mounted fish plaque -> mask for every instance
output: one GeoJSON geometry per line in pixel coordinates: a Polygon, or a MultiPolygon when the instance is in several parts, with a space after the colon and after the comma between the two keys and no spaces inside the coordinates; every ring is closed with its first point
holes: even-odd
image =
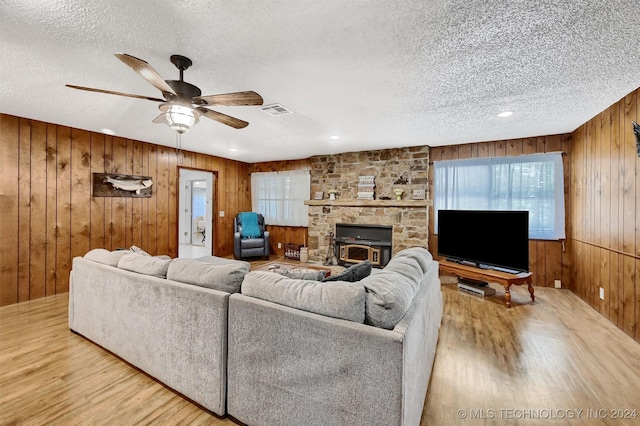
{"type": "Polygon", "coordinates": [[[153,183],[151,177],[147,176],[142,176],[117,174],[93,173],[93,197],[123,197],[150,198],[152,195],[152,187],[153,183]]]}

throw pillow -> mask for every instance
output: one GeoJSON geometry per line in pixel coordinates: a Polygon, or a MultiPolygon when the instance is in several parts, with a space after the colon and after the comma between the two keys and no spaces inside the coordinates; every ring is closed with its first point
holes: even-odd
{"type": "Polygon", "coordinates": [[[257,213],[251,212],[240,212],[240,220],[242,227],[242,237],[254,238],[262,236],[258,221],[258,217],[257,213]]]}
{"type": "Polygon", "coordinates": [[[367,260],[359,263],[351,266],[341,273],[336,275],[332,275],[322,280],[323,282],[332,281],[340,281],[357,282],[370,275],[372,270],[372,264],[367,260]]]}
{"type": "Polygon", "coordinates": [[[308,280],[315,281],[320,281],[324,279],[327,272],[326,271],[307,269],[295,269],[287,270],[285,269],[281,270],[277,269],[272,272],[294,279],[308,280]]]}
{"type": "Polygon", "coordinates": [[[148,256],[150,256],[151,255],[142,249],[134,245],[133,244],[130,248],[131,251],[138,254],[148,256]]]}

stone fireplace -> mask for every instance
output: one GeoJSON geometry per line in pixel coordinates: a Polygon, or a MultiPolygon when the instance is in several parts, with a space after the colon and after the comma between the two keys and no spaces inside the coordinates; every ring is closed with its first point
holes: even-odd
{"type": "Polygon", "coordinates": [[[323,261],[327,255],[330,243],[329,234],[336,232],[336,224],[369,225],[390,227],[392,240],[391,257],[403,249],[415,246],[428,247],[428,213],[430,204],[428,186],[429,146],[349,153],[327,156],[316,156],[311,158],[311,194],[321,191],[326,195],[324,200],[312,200],[305,202],[309,207],[308,241],[310,261],[323,261]],[[375,176],[375,200],[357,200],[359,176],[375,176]],[[419,200],[412,198],[413,189],[425,190],[425,199],[419,200]],[[404,189],[404,197],[397,201],[393,192],[397,188],[404,189]],[[336,200],[328,200],[328,192],[331,188],[337,191],[336,200]]]}

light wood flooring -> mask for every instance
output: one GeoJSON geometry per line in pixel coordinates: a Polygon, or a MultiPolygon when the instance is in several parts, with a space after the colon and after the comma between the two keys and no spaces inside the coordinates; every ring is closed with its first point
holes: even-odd
{"type": "MultiPolygon", "coordinates": [[[[442,286],[445,308],[435,363],[423,414],[422,425],[527,424],[640,424],[640,345],[610,323],[568,290],[536,287],[536,302],[532,304],[526,288],[513,289],[512,310],[504,307],[503,292],[485,299],[459,292],[454,284],[442,286]],[[612,419],[614,415],[632,415],[636,409],[636,418],[612,419]]],[[[67,325],[68,294],[59,295],[0,308],[0,425],[124,425],[143,424],[166,425],[189,424],[230,425],[239,423],[233,419],[216,417],[82,337],[71,332],[67,325]]]]}

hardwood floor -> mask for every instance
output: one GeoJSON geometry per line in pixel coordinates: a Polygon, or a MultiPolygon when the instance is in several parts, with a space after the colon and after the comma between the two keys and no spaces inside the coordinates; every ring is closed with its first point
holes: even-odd
{"type": "Polygon", "coordinates": [[[640,345],[568,290],[540,287],[535,288],[536,301],[532,304],[526,287],[512,288],[512,308],[507,310],[504,300],[504,287],[492,284],[497,294],[485,299],[459,292],[455,284],[442,286],[445,308],[436,357],[422,420],[422,425],[484,424],[640,424],[640,345]],[[628,418],[620,420],[613,418],[619,414],[628,418]]]}
{"type": "MultiPolygon", "coordinates": [[[[640,410],[640,345],[567,290],[536,287],[536,303],[531,304],[526,287],[512,290],[512,310],[504,307],[503,290],[486,299],[458,292],[455,285],[442,285],[445,309],[434,368],[423,414],[422,425],[483,424],[640,424],[640,412],[635,419],[620,420],[612,419],[613,414],[633,414],[633,410],[640,410]]],[[[81,424],[85,425],[176,424],[238,425],[234,419],[216,417],[82,337],[71,332],[67,325],[68,294],[58,295],[0,308],[0,425],[81,424]]]]}

